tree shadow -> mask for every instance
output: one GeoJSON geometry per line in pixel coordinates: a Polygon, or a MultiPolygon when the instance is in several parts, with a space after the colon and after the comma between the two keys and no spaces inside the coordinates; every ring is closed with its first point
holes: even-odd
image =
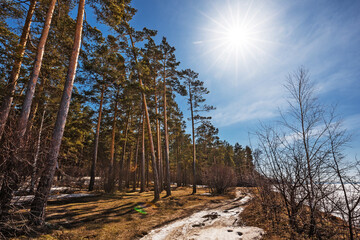
{"type": "Polygon", "coordinates": [[[137,213],[134,208],[139,205],[143,204],[143,202],[135,202],[131,200],[138,197],[138,195],[125,193],[124,194],[111,196],[111,195],[96,196],[92,197],[87,197],[80,199],[76,199],[76,201],[68,199],[59,201],[53,201],[48,205],[57,206],[48,210],[46,221],[53,223],[59,227],[63,227],[67,229],[72,229],[89,224],[89,229],[95,229],[102,228],[106,224],[120,221],[118,217],[127,215],[137,213]],[[126,197],[127,203],[116,205],[116,202],[126,197]],[[73,207],[74,203],[81,204],[76,206],[75,208],[73,207]],[[101,209],[97,208],[101,205],[101,209]]]}

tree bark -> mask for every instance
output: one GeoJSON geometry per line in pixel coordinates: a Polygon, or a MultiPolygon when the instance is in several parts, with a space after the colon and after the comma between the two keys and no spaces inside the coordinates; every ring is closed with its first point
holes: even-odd
{"type": "Polygon", "coordinates": [[[33,201],[31,205],[30,215],[34,225],[43,225],[45,218],[45,210],[47,201],[53,181],[57,160],[63,135],[70,103],[74,80],[75,78],[81,44],[85,4],[85,0],[80,0],[79,3],[76,25],[74,43],[64,88],[56,121],[51,142],[51,146],[49,152],[47,162],[43,172],[33,201]]]}
{"type": "Polygon", "coordinates": [[[25,22],[20,39],[20,40],[16,54],[14,64],[11,72],[6,91],[8,94],[4,98],[0,110],[0,140],[1,140],[5,127],[11,107],[17,83],[19,76],[23,58],[26,48],[27,41],[29,37],[30,30],[30,26],[32,21],[32,17],[35,11],[36,5],[37,0],[31,0],[30,3],[25,22]]]}
{"type": "Polygon", "coordinates": [[[103,86],[101,90],[100,103],[98,115],[98,119],[97,123],[95,139],[94,152],[94,154],[91,168],[90,175],[89,191],[91,191],[94,189],[96,170],[97,159],[98,153],[98,148],[100,129],[102,116],[103,98],[104,98],[105,86],[103,86]]]}

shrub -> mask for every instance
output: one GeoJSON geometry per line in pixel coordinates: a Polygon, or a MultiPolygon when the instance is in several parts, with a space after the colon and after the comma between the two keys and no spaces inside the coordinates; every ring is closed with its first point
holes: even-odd
{"type": "Polygon", "coordinates": [[[209,188],[212,194],[221,194],[226,193],[229,189],[230,188],[236,186],[237,180],[236,175],[234,171],[231,167],[222,165],[220,164],[215,164],[210,167],[204,171],[203,176],[203,181],[209,188]]]}

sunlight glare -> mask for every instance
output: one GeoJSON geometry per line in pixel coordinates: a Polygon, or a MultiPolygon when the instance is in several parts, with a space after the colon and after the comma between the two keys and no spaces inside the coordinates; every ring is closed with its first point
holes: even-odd
{"type": "Polygon", "coordinates": [[[205,55],[211,54],[215,59],[214,64],[219,64],[225,68],[233,68],[237,71],[238,69],[254,67],[255,64],[269,56],[270,52],[270,47],[273,43],[271,35],[271,22],[272,18],[267,8],[258,4],[254,6],[252,1],[243,2],[235,1],[227,1],[227,3],[217,7],[208,13],[203,13],[209,21],[204,29],[206,34],[202,41],[206,50],[205,55]]]}
{"type": "Polygon", "coordinates": [[[228,43],[233,47],[237,48],[248,44],[251,40],[249,36],[250,34],[249,30],[244,27],[236,26],[232,26],[228,28],[225,34],[225,38],[228,43]]]}

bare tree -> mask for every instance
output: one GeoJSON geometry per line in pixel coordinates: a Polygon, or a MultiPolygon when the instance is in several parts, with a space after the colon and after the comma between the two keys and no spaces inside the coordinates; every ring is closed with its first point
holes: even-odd
{"type": "Polygon", "coordinates": [[[360,162],[346,159],[342,152],[343,148],[348,142],[350,140],[350,136],[341,128],[341,122],[336,122],[336,123],[328,125],[328,138],[330,146],[330,169],[332,170],[334,177],[334,182],[338,182],[340,184],[334,184],[333,189],[326,197],[324,207],[325,210],[330,213],[341,217],[347,224],[348,236],[350,240],[356,239],[356,227],[360,217],[360,188],[358,184],[359,180],[358,178],[360,172],[358,167],[360,162]]]}
{"type": "Polygon", "coordinates": [[[339,126],[333,111],[328,111],[327,107],[321,105],[315,95],[315,88],[309,77],[308,71],[301,67],[296,71],[288,76],[285,86],[289,95],[288,100],[288,106],[287,110],[281,113],[281,118],[276,127],[263,125],[257,133],[260,145],[260,149],[262,153],[257,160],[259,164],[261,172],[276,183],[274,186],[280,193],[284,201],[288,214],[290,227],[297,232],[306,230],[310,238],[317,234],[317,219],[316,215],[321,209],[321,204],[331,193],[331,186],[329,182],[333,181],[338,174],[329,167],[334,163],[334,153],[340,153],[346,141],[340,133],[340,128],[335,126],[339,126]],[[298,226],[298,211],[305,206],[309,209],[307,223],[303,226],[298,226]]]}

